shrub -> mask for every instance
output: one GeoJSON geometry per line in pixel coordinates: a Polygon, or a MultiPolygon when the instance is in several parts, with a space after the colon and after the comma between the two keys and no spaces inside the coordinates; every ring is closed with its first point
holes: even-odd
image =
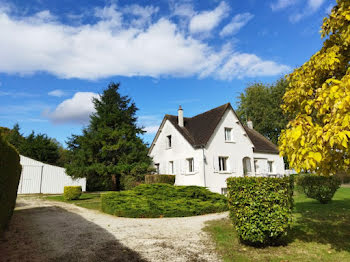
{"type": "Polygon", "coordinates": [[[293,187],[294,183],[292,177],[277,178],[257,177],[232,177],[227,179],[228,191],[228,197],[230,216],[239,237],[242,242],[251,245],[271,245],[279,243],[282,237],[286,236],[290,227],[292,219],[293,195],[293,187]]]}
{"type": "Polygon", "coordinates": [[[130,190],[139,185],[140,184],[142,183],[140,182],[133,176],[122,176],[121,179],[121,184],[123,189],[126,190],[130,190]]]}
{"type": "Polygon", "coordinates": [[[175,183],[175,175],[163,175],[156,174],[152,175],[146,175],[145,178],[145,183],[147,184],[164,183],[174,185],[175,183]]]}
{"type": "Polygon", "coordinates": [[[21,172],[22,168],[20,164],[20,159],[18,154],[15,148],[7,142],[6,142],[2,136],[0,136],[0,233],[7,227],[10,220],[12,216],[16,201],[18,186],[21,172]]]}
{"type": "Polygon", "coordinates": [[[344,172],[337,172],[339,173],[335,174],[335,177],[339,179],[340,180],[342,184],[349,184],[350,182],[350,173],[344,172]]]}
{"type": "Polygon", "coordinates": [[[211,192],[206,188],[194,186],[175,186],[164,184],[142,184],[129,191],[113,192],[106,193],[101,195],[101,206],[103,212],[118,216],[125,217],[143,218],[147,217],[151,218],[160,217],[179,217],[199,215],[218,212],[222,212],[228,210],[226,196],[211,192]]]}
{"type": "Polygon", "coordinates": [[[66,186],[64,187],[64,191],[63,198],[66,200],[75,200],[79,199],[82,193],[82,187],[80,186],[66,186]]]}
{"type": "Polygon", "coordinates": [[[324,204],[328,203],[333,197],[336,191],[341,185],[341,181],[337,177],[333,176],[322,176],[314,174],[304,174],[298,176],[297,181],[297,185],[301,187],[306,196],[317,200],[321,203],[324,204]]]}

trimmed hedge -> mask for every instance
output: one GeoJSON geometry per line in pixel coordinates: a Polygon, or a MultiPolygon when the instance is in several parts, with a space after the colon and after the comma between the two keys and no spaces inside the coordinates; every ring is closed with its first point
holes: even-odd
{"type": "Polygon", "coordinates": [[[232,177],[227,179],[228,191],[228,197],[230,216],[239,237],[242,242],[251,245],[263,246],[276,244],[280,242],[281,238],[286,236],[290,228],[292,220],[293,196],[293,190],[294,184],[293,177],[276,178],[262,177],[232,177]]]}
{"type": "Polygon", "coordinates": [[[64,191],[63,198],[66,200],[78,200],[80,197],[82,193],[82,187],[80,186],[66,186],[64,187],[64,191]]]}
{"type": "Polygon", "coordinates": [[[174,186],[166,184],[142,184],[129,191],[113,192],[106,193],[101,195],[101,203],[102,211],[106,213],[122,217],[144,218],[169,217],[179,217],[192,216],[226,211],[228,209],[226,197],[219,194],[210,192],[209,190],[203,187],[193,186],[174,186]]]}
{"type": "Polygon", "coordinates": [[[18,186],[21,172],[22,168],[20,164],[20,160],[19,155],[14,147],[7,142],[5,140],[1,135],[0,137],[0,233],[7,227],[10,220],[12,216],[16,201],[18,186]]]}
{"type": "Polygon", "coordinates": [[[298,176],[297,181],[297,185],[301,187],[306,196],[317,200],[321,203],[324,204],[328,203],[333,197],[338,188],[340,187],[341,183],[340,179],[334,176],[322,176],[314,174],[303,174],[298,176]]]}
{"type": "Polygon", "coordinates": [[[165,175],[156,174],[152,175],[145,175],[145,183],[147,184],[164,183],[172,185],[176,184],[175,183],[175,175],[165,175]]]}

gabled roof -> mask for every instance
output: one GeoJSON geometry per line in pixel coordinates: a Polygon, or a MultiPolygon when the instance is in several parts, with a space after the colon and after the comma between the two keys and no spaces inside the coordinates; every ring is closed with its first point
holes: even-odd
{"type": "MultiPolygon", "coordinates": [[[[227,109],[231,109],[235,113],[230,103],[228,103],[223,105],[200,114],[195,116],[191,118],[184,118],[184,127],[180,127],[178,124],[178,116],[170,115],[165,115],[161,127],[166,120],[169,120],[174,126],[192,146],[196,148],[201,147],[206,145],[213,134],[216,128],[223,116],[227,109]]],[[[277,154],[279,153],[277,146],[272,143],[272,142],[256,131],[249,128],[245,126],[240,123],[254,146],[254,152],[268,153],[277,154]]],[[[158,136],[159,130],[153,142],[151,149],[152,149],[154,142],[158,136]]]]}

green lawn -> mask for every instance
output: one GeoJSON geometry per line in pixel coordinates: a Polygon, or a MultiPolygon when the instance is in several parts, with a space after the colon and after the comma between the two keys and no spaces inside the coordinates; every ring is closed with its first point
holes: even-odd
{"type": "Polygon", "coordinates": [[[45,199],[49,200],[58,201],[75,204],[75,205],[90,209],[101,210],[101,206],[100,193],[83,193],[80,198],[79,200],[74,200],[68,201],[64,200],[63,196],[62,195],[48,196],[44,196],[45,199]]]}
{"type": "Polygon", "coordinates": [[[314,200],[306,198],[303,194],[296,193],[295,197],[294,220],[294,224],[289,236],[289,242],[287,246],[283,246],[262,248],[254,248],[240,244],[234,230],[232,225],[228,219],[213,221],[209,222],[205,230],[210,233],[217,247],[218,252],[222,255],[224,261],[327,261],[350,261],[350,187],[343,187],[338,190],[333,199],[329,204],[321,204],[314,200]]]}

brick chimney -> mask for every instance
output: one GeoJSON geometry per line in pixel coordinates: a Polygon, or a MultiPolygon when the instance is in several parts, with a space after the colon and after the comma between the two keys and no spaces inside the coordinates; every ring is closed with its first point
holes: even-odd
{"type": "Polygon", "coordinates": [[[178,124],[180,127],[184,127],[184,121],[183,114],[183,110],[180,104],[178,111],[178,124]]]}
{"type": "Polygon", "coordinates": [[[253,122],[249,119],[248,118],[247,124],[248,128],[253,129],[253,122]]]}

